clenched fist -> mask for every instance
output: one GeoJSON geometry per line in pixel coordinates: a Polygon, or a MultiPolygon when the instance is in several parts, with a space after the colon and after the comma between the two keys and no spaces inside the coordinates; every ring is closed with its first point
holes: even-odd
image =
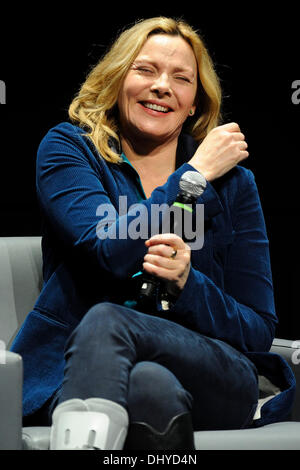
{"type": "Polygon", "coordinates": [[[229,123],[217,127],[210,131],[200,145],[194,155],[188,163],[204,175],[207,180],[211,181],[223,175],[233,168],[242,160],[248,157],[247,145],[244,134],[240,130],[238,123],[229,123]]]}
{"type": "Polygon", "coordinates": [[[175,296],[178,295],[183,288],[187,280],[190,269],[191,250],[189,246],[185,243],[181,237],[173,233],[165,233],[163,234],[158,234],[153,236],[145,242],[148,252],[144,258],[143,269],[151,274],[159,277],[165,281],[169,293],[175,296]],[[171,256],[175,249],[175,257],[171,256]]]}

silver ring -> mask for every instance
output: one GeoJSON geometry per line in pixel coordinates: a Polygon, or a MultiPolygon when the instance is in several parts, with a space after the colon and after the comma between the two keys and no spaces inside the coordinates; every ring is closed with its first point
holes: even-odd
{"type": "Polygon", "coordinates": [[[177,250],[175,249],[173,249],[173,251],[170,257],[170,258],[174,259],[175,258],[177,254],[177,250]]]}

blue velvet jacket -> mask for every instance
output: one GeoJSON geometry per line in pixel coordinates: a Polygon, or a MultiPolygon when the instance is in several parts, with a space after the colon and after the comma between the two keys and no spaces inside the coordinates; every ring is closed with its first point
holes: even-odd
{"type": "MultiPolygon", "coordinates": [[[[64,370],[64,348],[67,338],[91,306],[98,302],[107,301],[123,304],[132,289],[132,275],[141,270],[141,262],[146,252],[144,239],[125,239],[98,238],[101,222],[97,209],[101,204],[109,204],[116,214],[114,225],[124,232],[135,216],[118,214],[120,195],[127,195],[127,207],[137,202],[142,203],[151,215],[151,204],[172,204],[179,190],[179,180],[186,170],[197,171],[187,163],[198,147],[191,137],[181,134],[177,150],[177,168],[164,185],[154,190],[150,198],[146,199],[138,174],[125,157],[122,164],[111,164],[102,158],[80,128],[68,123],[61,123],[49,131],[40,144],[37,159],[37,193],[43,220],[43,236],[42,240],[44,285],[33,310],[28,315],[12,346],[12,350],[22,355],[24,364],[24,416],[28,415],[39,409],[61,384],[64,370]]],[[[243,353],[255,363],[259,373],[266,376],[281,389],[281,393],[264,405],[258,425],[285,419],[291,408],[295,387],[294,377],[287,363],[280,357],[269,352],[277,323],[274,303],[267,234],[259,197],[253,173],[240,165],[210,184],[196,202],[204,204],[205,224],[203,249],[192,250],[192,267],[184,288],[169,314],[172,318],[189,328],[206,335],[225,341],[243,353]]]]}

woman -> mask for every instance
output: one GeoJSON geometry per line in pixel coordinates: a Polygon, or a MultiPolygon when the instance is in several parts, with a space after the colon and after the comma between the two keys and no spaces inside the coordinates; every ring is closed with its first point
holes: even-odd
{"type": "Polygon", "coordinates": [[[69,114],[74,124],[63,123],[50,130],[39,146],[37,165],[37,192],[43,217],[44,286],[33,310],[28,316],[12,348],[24,357],[24,424],[50,424],[52,418],[51,449],[95,448],[102,449],[193,449],[193,430],[241,428],[285,419],[289,412],[294,391],[294,380],[288,365],[278,356],[268,353],[274,336],[276,319],[266,230],[253,174],[237,164],[248,157],[246,140],[236,123],[220,124],[220,85],[205,46],[193,28],[181,21],[160,17],[142,21],[122,33],[111,49],[91,72],[70,107],[69,114]],[[150,227],[153,204],[172,205],[179,191],[179,182],[186,170],[201,174],[206,186],[196,203],[204,205],[204,247],[194,250],[176,233],[158,233],[148,237],[129,237],[129,225],[138,217],[132,208],[137,202],[143,209],[150,227]],[[156,277],[161,283],[150,314],[142,311],[136,303],[141,270],[156,277]],[[260,375],[283,391],[258,409],[260,375]],[[167,310],[159,294],[164,288],[169,296],[167,310]],[[128,210],[120,210],[120,199],[125,196],[128,210]]]}

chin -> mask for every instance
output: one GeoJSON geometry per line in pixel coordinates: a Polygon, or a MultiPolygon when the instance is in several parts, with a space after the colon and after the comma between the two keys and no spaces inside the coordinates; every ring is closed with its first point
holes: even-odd
{"type": "Polygon", "coordinates": [[[153,140],[153,142],[163,142],[168,140],[172,140],[173,138],[177,138],[180,133],[180,130],[176,129],[170,130],[170,129],[163,131],[161,130],[163,129],[156,129],[142,128],[139,130],[139,134],[143,136],[143,138],[150,139],[148,140],[153,140]]]}

